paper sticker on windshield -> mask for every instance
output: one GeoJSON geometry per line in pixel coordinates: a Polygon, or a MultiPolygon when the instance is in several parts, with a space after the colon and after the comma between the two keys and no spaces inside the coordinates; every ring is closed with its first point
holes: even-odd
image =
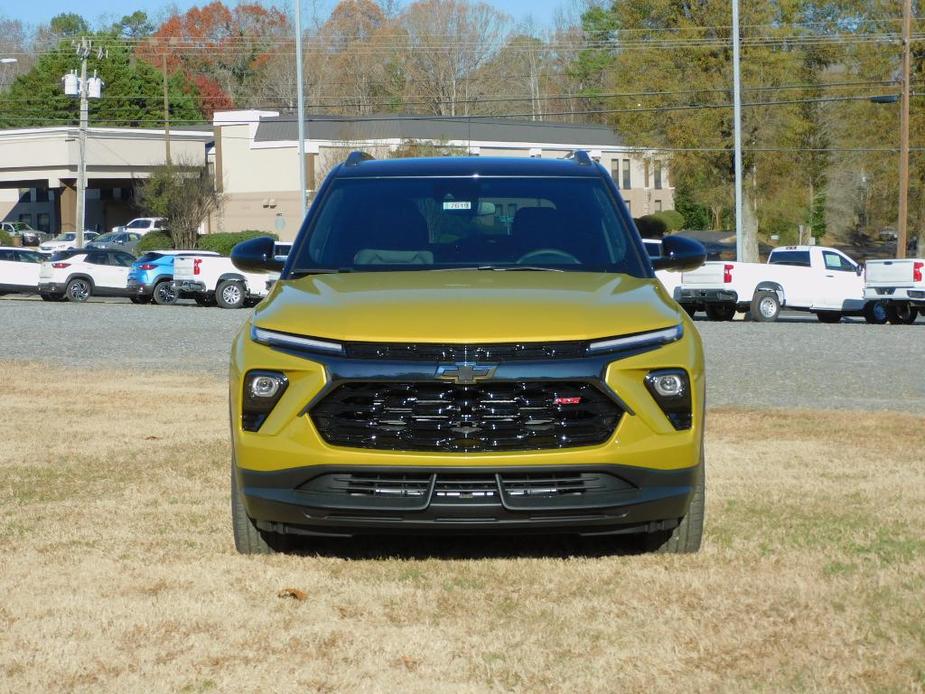
{"type": "Polygon", "coordinates": [[[443,210],[471,210],[471,201],[443,201],[443,210]]]}

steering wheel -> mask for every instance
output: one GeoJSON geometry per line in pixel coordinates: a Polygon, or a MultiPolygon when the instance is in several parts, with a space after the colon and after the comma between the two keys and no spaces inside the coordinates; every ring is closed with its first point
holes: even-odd
{"type": "Polygon", "coordinates": [[[516,262],[516,264],[526,264],[547,262],[553,264],[580,264],[581,261],[575,256],[567,252],[558,249],[550,248],[544,248],[531,251],[523,255],[516,262]]]}

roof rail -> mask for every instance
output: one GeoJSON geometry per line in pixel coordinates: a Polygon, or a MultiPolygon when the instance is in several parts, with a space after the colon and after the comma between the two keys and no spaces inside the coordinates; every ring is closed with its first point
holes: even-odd
{"type": "Polygon", "coordinates": [[[356,166],[363,161],[375,159],[373,156],[365,152],[354,150],[348,156],[346,162],[346,166],[356,166]]]}
{"type": "Polygon", "coordinates": [[[587,151],[582,149],[578,149],[571,151],[564,156],[565,159],[573,159],[580,165],[593,165],[593,160],[587,151]]]}

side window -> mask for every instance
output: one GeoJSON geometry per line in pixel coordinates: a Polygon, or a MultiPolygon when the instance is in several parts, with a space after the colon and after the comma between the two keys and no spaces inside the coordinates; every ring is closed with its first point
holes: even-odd
{"type": "Polygon", "coordinates": [[[131,266],[133,259],[128,254],[122,253],[109,253],[110,260],[108,264],[118,266],[127,267],[131,266]]]}
{"type": "Polygon", "coordinates": [[[826,269],[838,271],[849,272],[855,271],[854,266],[848,261],[840,255],[835,253],[827,251],[823,253],[824,261],[826,269]]]}
{"type": "Polygon", "coordinates": [[[87,254],[85,261],[90,264],[103,265],[107,265],[107,254],[102,252],[94,252],[87,254]]]}
{"type": "Polygon", "coordinates": [[[0,261],[15,261],[14,252],[9,250],[0,250],[0,261]]]}

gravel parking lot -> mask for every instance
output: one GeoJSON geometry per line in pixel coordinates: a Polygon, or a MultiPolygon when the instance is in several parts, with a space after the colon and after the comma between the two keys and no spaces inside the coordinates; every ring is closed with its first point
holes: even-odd
{"type": "MultiPolygon", "coordinates": [[[[708,401],[711,406],[874,409],[925,412],[925,321],[911,326],[872,326],[856,320],[834,325],[819,324],[814,318],[797,315],[775,324],[696,321],[705,343],[709,376],[708,401]]],[[[222,375],[226,368],[229,341],[251,312],[198,307],[192,304],[168,307],[133,305],[124,301],[101,301],[78,305],[8,297],[0,300],[0,359],[34,361],[76,368],[110,368],[116,370],[181,370],[222,375]]]]}

